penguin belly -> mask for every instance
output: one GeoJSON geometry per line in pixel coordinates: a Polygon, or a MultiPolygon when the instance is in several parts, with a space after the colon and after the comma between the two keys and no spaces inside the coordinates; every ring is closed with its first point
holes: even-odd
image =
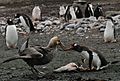
{"type": "Polygon", "coordinates": [[[99,70],[101,66],[101,60],[98,55],[97,53],[93,52],[93,59],[92,63],[95,68],[96,66],[96,70],[99,70]]]}
{"type": "Polygon", "coordinates": [[[14,25],[9,25],[8,27],[7,25],[6,34],[6,43],[8,47],[9,48],[10,47],[14,47],[12,48],[16,47],[18,39],[18,34],[16,28],[16,26],[14,25]]]}
{"type": "Polygon", "coordinates": [[[76,15],[73,7],[70,7],[70,13],[72,17],[72,19],[76,19],[76,15]]]}
{"type": "Polygon", "coordinates": [[[106,42],[110,42],[114,41],[114,29],[113,29],[111,24],[109,23],[107,23],[106,28],[104,32],[104,41],[106,42]]]}
{"type": "MultiPolygon", "coordinates": [[[[93,55],[92,64],[91,63],[92,67],[93,67],[97,69],[98,71],[100,69],[101,65],[101,61],[98,55],[96,54],[98,53],[93,52],[92,55],[93,55]]],[[[83,57],[89,62],[90,56],[89,58],[89,53],[86,51],[82,51],[84,52],[81,52],[83,57]]]]}

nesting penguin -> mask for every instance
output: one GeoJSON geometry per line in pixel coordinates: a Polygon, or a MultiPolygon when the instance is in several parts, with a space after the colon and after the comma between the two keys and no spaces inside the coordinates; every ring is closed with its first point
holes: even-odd
{"type": "Polygon", "coordinates": [[[115,32],[114,19],[113,21],[112,17],[107,17],[106,27],[104,33],[104,42],[107,42],[105,43],[110,42],[116,42],[115,36],[115,32]]]}
{"type": "Polygon", "coordinates": [[[102,6],[98,4],[94,11],[94,15],[96,18],[97,20],[100,16],[104,16],[104,14],[102,6]]]}
{"type": "Polygon", "coordinates": [[[30,46],[28,45],[29,37],[27,40],[21,47],[19,51],[19,55],[14,56],[9,58],[1,63],[1,64],[14,60],[18,59],[22,59],[30,66],[33,73],[37,75],[39,75],[37,74],[42,72],[40,72],[36,69],[35,68],[34,66],[37,65],[43,65],[48,63],[52,60],[53,56],[53,51],[52,50],[56,48],[56,46],[60,44],[60,40],[59,40],[58,36],[55,36],[52,38],[51,39],[46,47],[36,46],[30,46]]]}
{"type": "Polygon", "coordinates": [[[6,44],[9,50],[11,48],[16,48],[17,47],[18,37],[18,33],[16,27],[13,22],[12,19],[8,19],[7,22],[8,24],[6,28],[4,29],[6,30],[5,33],[5,38],[6,44]]]}
{"type": "Polygon", "coordinates": [[[42,19],[42,16],[40,7],[37,5],[36,4],[32,11],[32,20],[34,21],[38,21],[42,19]]]}
{"type": "Polygon", "coordinates": [[[20,20],[19,24],[21,22],[24,27],[24,29],[27,35],[31,32],[33,32],[37,29],[35,29],[31,20],[32,19],[28,18],[30,17],[25,14],[24,14],[19,13],[15,14],[15,19],[20,20]]]}
{"type": "Polygon", "coordinates": [[[62,44],[61,48],[62,46],[63,50],[68,51],[69,50],[73,50],[78,52],[82,54],[81,55],[84,59],[85,57],[84,61],[88,61],[89,64],[88,65],[90,70],[94,69],[99,70],[103,69],[107,67],[111,64],[114,64],[120,61],[108,62],[107,61],[100,52],[94,49],[91,49],[85,46],[81,46],[76,43],[72,43],[74,44],[71,44],[70,48],[68,48],[66,49],[62,44]]]}
{"type": "Polygon", "coordinates": [[[92,16],[94,16],[93,5],[91,3],[87,3],[87,5],[85,11],[85,16],[86,18],[92,16]]]}

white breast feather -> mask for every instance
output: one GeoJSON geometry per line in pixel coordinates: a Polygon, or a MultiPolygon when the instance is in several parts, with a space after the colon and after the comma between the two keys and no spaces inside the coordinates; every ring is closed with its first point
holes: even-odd
{"type": "Polygon", "coordinates": [[[8,25],[6,31],[6,42],[11,43],[9,44],[13,44],[17,43],[18,38],[18,34],[16,28],[16,26],[14,25],[8,25]]]}

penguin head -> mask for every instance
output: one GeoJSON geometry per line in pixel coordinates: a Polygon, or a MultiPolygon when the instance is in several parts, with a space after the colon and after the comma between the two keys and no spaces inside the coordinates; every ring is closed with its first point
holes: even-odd
{"type": "Polygon", "coordinates": [[[115,26],[115,22],[116,22],[112,17],[108,16],[107,19],[112,21],[112,22],[115,26]]]}
{"type": "Polygon", "coordinates": [[[98,4],[97,7],[98,9],[102,10],[102,5],[98,4]]]}
{"type": "Polygon", "coordinates": [[[19,18],[21,15],[22,14],[18,13],[14,15],[15,18],[19,18]]]}
{"type": "Polygon", "coordinates": [[[76,43],[72,43],[70,46],[70,48],[65,49],[67,50],[76,50],[77,51],[80,46],[76,43]]]}
{"type": "Polygon", "coordinates": [[[49,48],[56,47],[56,45],[60,45],[61,41],[60,43],[60,40],[58,36],[55,36],[51,38],[47,47],[49,48]]]}
{"type": "Polygon", "coordinates": [[[7,21],[8,25],[13,25],[14,24],[12,19],[10,17],[7,21]]]}
{"type": "Polygon", "coordinates": [[[14,15],[14,21],[16,24],[20,23],[20,18],[18,18],[22,15],[19,13],[18,13],[14,15]]]}

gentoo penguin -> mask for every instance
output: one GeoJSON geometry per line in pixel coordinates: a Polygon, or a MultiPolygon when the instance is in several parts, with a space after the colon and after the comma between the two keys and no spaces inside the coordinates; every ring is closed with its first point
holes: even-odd
{"type": "Polygon", "coordinates": [[[87,3],[87,5],[85,11],[85,16],[86,18],[92,16],[94,16],[93,5],[91,3],[87,3]]]}
{"type": "Polygon", "coordinates": [[[62,4],[59,9],[59,15],[60,17],[64,17],[66,10],[64,6],[62,4]]]}
{"type": "Polygon", "coordinates": [[[72,5],[68,5],[65,15],[65,21],[68,21],[72,19],[76,19],[76,15],[74,9],[72,5]]]}
{"type": "Polygon", "coordinates": [[[34,32],[35,30],[35,29],[31,20],[32,19],[28,18],[30,17],[25,14],[24,14],[19,13],[15,14],[15,19],[21,20],[20,21],[24,27],[24,29],[27,35],[28,34],[31,32],[34,32]]]}
{"type": "MultiPolygon", "coordinates": [[[[53,36],[55,37],[51,38],[47,46],[46,47],[36,46],[29,46],[28,43],[29,39],[27,39],[27,40],[21,47],[19,53],[20,54],[9,58],[1,63],[1,64],[14,60],[19,59],[23,59],[31,68],[31,69],[34,74],[38,75],[38,73],[40,73],[37,69],[36,70],[34,66],[37,65],[43,65],[48,63],[52,60],[53,56],[53,49],[55,49],[57,45],[61,44],[60,43],[59,37],[57,36],[53,36]]],[[[42,72],[41,72],[42,74],[44,73],[42,72]]]]}
{"type": "Polygon", "coordinates": [[[113,21],[112,17],[107,17],[106,27],[104,33],[104,42],[116,42],[115,36],[115,32],[114,19],[113,21]]]}
{"type": "Polygon", "coordinates": [[[79,6],[75,6],[75,11],[76,17],[77,19],[82,18],[83,18],[83,14],[79,6]]]}
{"type": "Polygon", "coordinates": [[[9,50],[11,48],[16,48],[18,39],[18,33],[16,27],[13,23],[12,19],[8,19],[7,22],[8,24],[6,28],[4,29],[6,30],[5,33],[6,44],[9,50]]]}
{"type": "Polygon", "coordinates": [[[75,11],[73,7],[74,6],[70,6],[70,13],[72,17],[71,19],[76,19],[76,16],[75,11]]]}
{"type": "Polygon", "coordinates": [[[42,19],[42,16],[40,7],[37,5],[36,4],[32,11],[32,20],[34,21],[38,21],[42,19]]]}
{"type": "Polygon", "coordinates": [[[97,6],[94,11],[94,15],[96,18],[97,20],[100,16],[104,16],[103,9],[101,5],[97,5],[97,6]]]}
{"type": "Polygon", "coordinates": [[[118,62],[120,61],[108,62],[107,62],[105,58],[104,58],[100,52],[94,49],[89,49],[89,48],[85,46],[81,46],[75,43],[73,44],[71,44],[70,48],[65,48],[62,44],[61,48],[62,46],[63,50],[68,51],[69,50],[73,50],[79,52],[80,52],[82,57],[85,58],[86,62],[87,60],[89,64],[89,69],[92,70],[92,68],[97,69],[95,70],[100,70],[105,68],[109,66],[107,65],[113,64],[118,62]]]}

